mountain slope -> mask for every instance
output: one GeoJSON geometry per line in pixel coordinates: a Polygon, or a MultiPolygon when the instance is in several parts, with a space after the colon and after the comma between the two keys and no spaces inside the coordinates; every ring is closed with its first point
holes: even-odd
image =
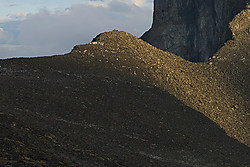
{"type": "Polygon", "coordinates": [[[8,165],[25,166],[30,165],[53,166],[147,166],[228,166],[247,165],[249,149],[244,145],[226,135],[224,131],[202,114],[186,106],[173,96],[157,87],[132,79],[126,79],[109,75],[102,75],[95,72],[86,71],[86,66],[80,66],[80,62],[74,60],[68,55],[44,58],[28,59],[14,59],[1,62],[1,68],[4,64],[5,73],[1,73],[1,165],[8,165]]]}
{"type": "Polygon", "coordinates": [[[125,32],[113,31],[101,34],[94,39],[90,44],[75,46],[71,52],[65,55],[37,58],[0,60],[0,128],[1,154],[0,165],[33,166],[163,166],[184,166],[247,166],[249,162],[249,104],[248,100],[249,80],[249,26],[245,26],[246,19],[249,15],[249,10],[245,10],[235,18],[231,24],[235,39],[226,43],[208,63],[192,63],[170,53],[161,51],[141,40],[125,32]],[[240,28],[236,26],[241,24],[245,25],[240,28]]]}
{"type": "Polygon", "coordinates": [[[243,58],[239,59],[238,57],[232,56],[223,51],[231,49],[234,54],[234,49],[228,43],[241,43],[241,41],[229,41],[222,49],[220,54],[215,55],[212,61],[204,63],[192,63],[174,55],[157,49],[129,34],[124,32],[114,31],[102,34],[96,38],[90,45],[84,45],[76,46],[70,54],[75,56],[77,62],[84,64],[86,71],[98,73],[102,75],[109,75],[141,81],[163,89],[171,93],[187,105],[199,111],[218,124],[226,131],[228,135],[232,136],[249,146],[249,115],[248,111],[249,103],[245,100],[247,97],[249,79],[247,74],[249,73],[249,55],[245,54],[249,49],[245,46],[249,41],[244,44],[239,45],[236,49],[240,52],[239,55],[243,58]],[[242,61],[244,58],[244,64],[242,61]],[[80,57],[77,56],[84,55],[80,57]]]}

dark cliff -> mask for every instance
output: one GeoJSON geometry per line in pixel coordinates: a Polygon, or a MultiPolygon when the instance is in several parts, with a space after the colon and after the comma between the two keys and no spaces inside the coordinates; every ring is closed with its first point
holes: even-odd
{"type": "Polygon", "coordinates": [[[237,13],[238,13],[247,5],[247,0],[211,0],[207,1],[199,0],[155,0],[154,5],[154,15],[152,28],[141,37],[142,39],[163,50],[171,52],[188,60],[196,62],[206,61],[228,40],[232,38],[232,34],[229,28],[229,23],[237,13]]]}

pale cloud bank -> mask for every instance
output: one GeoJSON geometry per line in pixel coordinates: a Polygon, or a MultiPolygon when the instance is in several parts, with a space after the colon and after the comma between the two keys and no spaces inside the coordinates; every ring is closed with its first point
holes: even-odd
{"type": "Polygon", "coordinates": [[[144,5],[146,1],[147,0],[132,0],[132,2],[136,5],[140,7],[144,6],[144,5]]]}
{"type": "Polygon", "coordinates": [[[25,57],[46,55],[63,54],[69,52],[74,45],[88,43],[97,35],[102,32],[109,31],[115,29],[126,31],[136,36],[141,36],[144,32],[150,28],[152,19],[152,6],[145,5],[150,1],[142,0],[133,0],[124,2],[119,0],[110,0],[106,1],[93,1],[83,4],[75,4],[63,11],[52,12],[45,9],[40,10],[37,14],[25,14],[25,18],[20,21],[12,21],[11,27],[8,22],[4,22],[0,23],[0,58],[15,57],[25,57]]]}

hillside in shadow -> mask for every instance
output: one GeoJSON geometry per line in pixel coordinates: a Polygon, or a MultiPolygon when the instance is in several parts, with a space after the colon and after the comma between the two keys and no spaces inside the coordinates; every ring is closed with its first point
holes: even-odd
{"type": "Polygon", "coordinates": [[[69,54],[35,58],[25,58],[0,60],[0,143],[0,165],[5,166],[162,166],[177,167],[202,166],[211,167],[216,166],[229,167],[249,165],[249,90],[249,8],[240,13],[230,24],[234,39],[227,42],[213,57],[209,62],[199,63],[192,63],[170,53],[164,52],[137,38],[128,33],[115,30],[98,35],[91,43],[84,45],[76,45],[69,54]]]}

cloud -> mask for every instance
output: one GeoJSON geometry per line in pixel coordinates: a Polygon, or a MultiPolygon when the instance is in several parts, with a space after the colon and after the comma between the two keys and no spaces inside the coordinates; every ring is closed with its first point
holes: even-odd
{"type": "Polygon", "coordinates": [[[100,1],[88,1],[88,5],[95,7],[107,7],[107,5],[103,3],[102,4],[102,0],[100,4],[100,1]]]}
{"type": "Polygon", "coordinates": [[[133,3],[137,6],[142,7],[145,3],[147,1],[143,0],[132,0],[133,3]]]}
{"type": "Polygon", "coordinates": [[[12,3],[14,4],[10,4],[9,7],[13,7],[20,6],[16,3],[12,3]]]}
{"type": "Polygon", "coordinates": [[[93,2],[89,1],[88,4],[95,7],[107,7],[107,5],[96,2],[93,2]]]}
{"type": "MultiPolygon", "coordinates": [[[[21,21],[8,21],[1,23],[0,21],[0,29],[1,27],[0,36],[0,44],[12,44],[16,45],[17,43],[17,38],[19,34],[20,29],[20,25],[21,21]]],[[[3,50],[0,50],[0,58],[1,56],[1,51],[3,50]]]]}
{"type": "Polygon", "coordinates": [[[22,20],[26,19],[26,18],[28,15],[28,13],[22,12],[24,13],[18,13],[6,15],[12,20],[22,20]]]}
{"type": "MultiPolygon", "coordinates": [[[[88,43],[97,35],[102,32],[109,31],[115,29],[126,31],[133,34],[133,35],[140,36],[151,26],[152,14],[152,7],[143,7],[122,1],[118,0],[114,0],[110,1],[92,1],[92,3],[78,4],[74,4],[68,9],[64,11],[51,12],[46,9],[42,9],[38,13],[26,15],[26,18],[16,25],[18,32],[13,30],[9,30],[12,26],[4,27],[8,32],[7,36],[9,36],[13,39],[7,43],[9,47],[3,45],[0,48],[0,58],[8,57],[15,56],[13,57],[22,56],[35,56],[46,55],[61,54],[69,52],[74,45],[88,43]],[[104,5],[93,5],[93,3],[98,3],[104,5]],[[16,47],[10,47],[12,45],[16,47]]],[[[3,27],[1,24],[0,27],[3,27]]]]}
{"type": "Polygon", "coordinates": [[[4,44],[9,42],[11,39],[12,38],[14,38],[10,35],[12,34],[9,34],[6,30],[5,32],[4,28],[0,28],[0,44],[4,44]]]}
{"type": "Polygon", "coordinates": [[[34,56],[35,53],[39,54],[39,51],[35,48],[29,46],[17,45],[1,44],[0,45],[0,51],[1,55],[0,58],[5,58],[22,57],[30,57],[34,56]],[[32,53],[34,54],[31,54],[32,53]]]}
{"type": "Polygon", "coordinates": [[[4,39],[5,38],[4,29],[2,28],[0,28],[0,41],[4,39]]]}

